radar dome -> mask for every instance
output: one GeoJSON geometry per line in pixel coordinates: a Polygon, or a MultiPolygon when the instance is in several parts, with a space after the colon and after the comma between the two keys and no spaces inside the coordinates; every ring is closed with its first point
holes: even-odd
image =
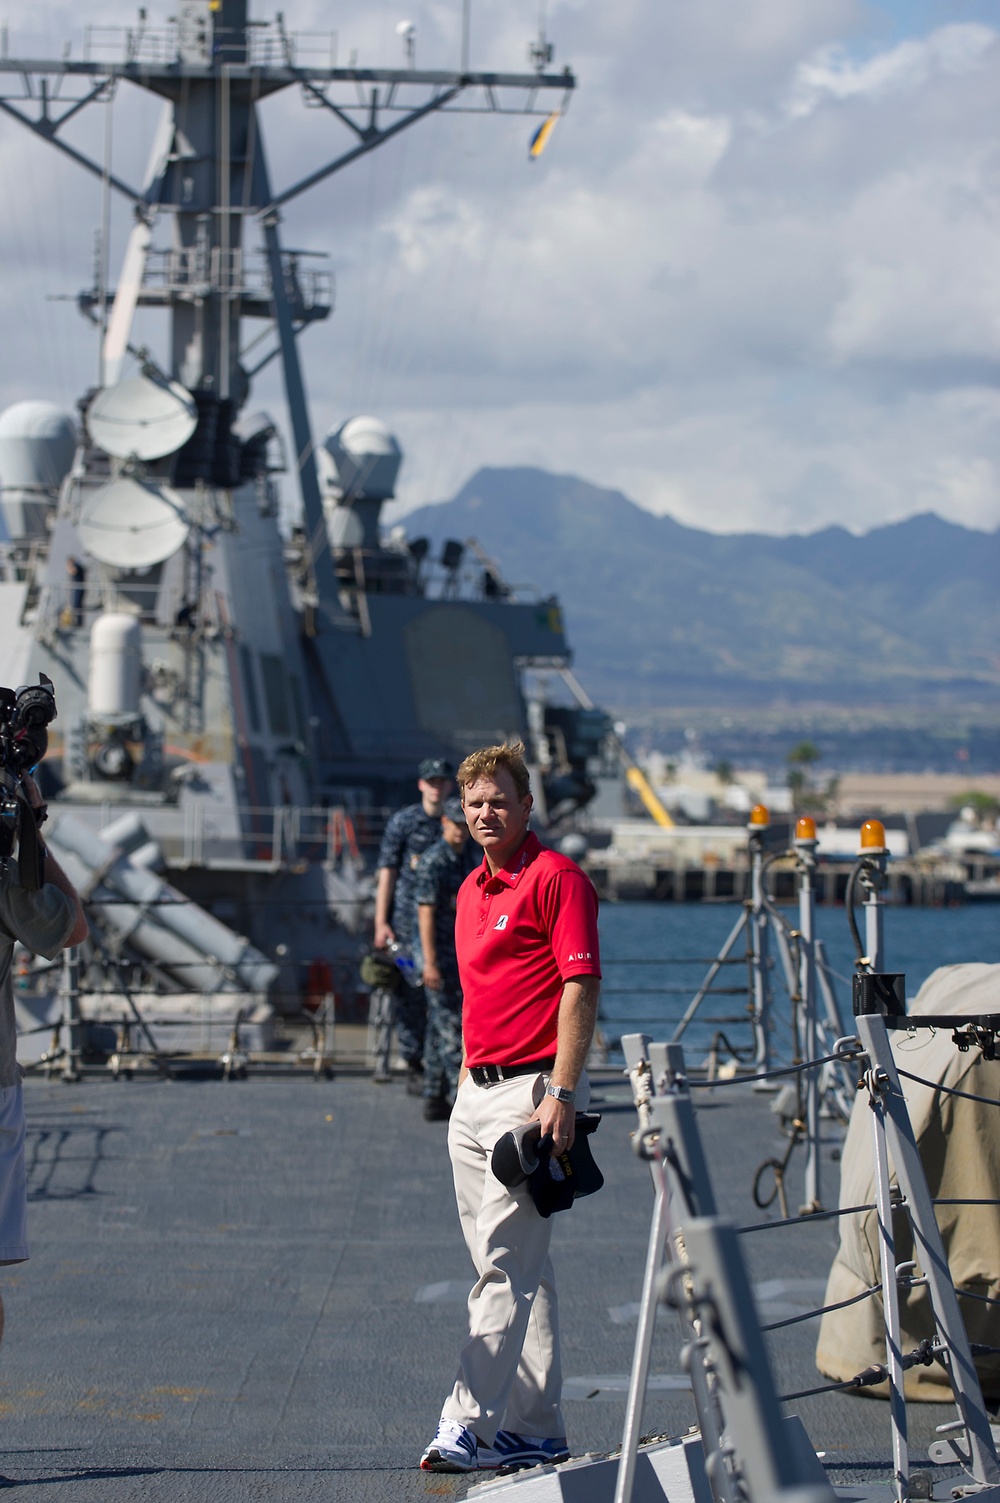
{"type": "Polygon", "coordinates": [[[57,491],[72,467],[77,441],[76,429],[72,418],[52,403],[38,400],[17,402],[0,414],[0,484],[5,490],[16,489],[57,491]]]}
{"type": "Polygon", "coordinates": [[[334,461],[340,486],[346,498],[354,500],[384,501],[392,497],[402,458],[402,452],[396,438],[380,420],[369,416],[360,416],[349,419],[326,437],[325,447],[334,461]]]}

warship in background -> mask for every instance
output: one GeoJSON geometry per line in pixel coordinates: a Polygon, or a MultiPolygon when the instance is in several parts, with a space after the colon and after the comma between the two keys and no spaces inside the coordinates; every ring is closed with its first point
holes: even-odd
{"type": "Polygon", "coordinates": [[[582,696],[549,706],[532,686],[555,674],[575,686],[558,600],[526,597],[471,540],[446,542],[438,557],[397,528],[384,538],[379,514],[394,492],[402,450],[379,420],[355,416],[315,443],[296,338],[332,310],[329,276],[280,243],[282,206],[431,113],[464,109],[553,116],[546,100],[574,89],[572,73],[548,71],[553,50],[542,34],[532,48],[530,73],[471,72],[466,28],[458,71],[425,73],[412,65],[398,69],[338,68],[329,48],[247,15],[247,0],[184,0],[164,29],[152,28],[141,9],[135,29],[88,28],[82,58],[0,58],[0,108],[130,200],[134,218],[117,287],[96,286],[78,299],[101,338],[101,383],[79,401],[79,423],[48,402],[20,402],[0,416],[0,501],[8,539],[0,545],[0,682],[13,686],[51,677],[59,705],[41,778],[52,809],[48,836],[90,902],[99,953],[95,984],[121,986],[124,965],[136,990],[257,998],[284,1012],[299,1009],[310,973],[339,989],[365,921],[364,843],[377,837],[378,813],[413,796],[416,763],[430,755],[457,759],[476,744],[519,735],[531,749],[544,822],[586,805],[610,722],[582,696]],[[64,139],[63,127],[87,104],[110,101],[125,81],[164,101],[143,187],[133,188],[64,139]],[[353,145],[321,168],[281,191],[268,180],[259,103],[289,87],[353,132],[353,145]],[[248,405],[253,377],[274,355],[281,360],[304,524],[289,537],[279,527],[278,475],[286,468],[276,422],[248,405]],[[170,328],[165,360],[133,342],[137,310],[161,310],[170,328]],[[261,232],[262,254],[246,245],[252,225],[261,232]],[[162,222],[170,242],[153,245],[162,222]]]}

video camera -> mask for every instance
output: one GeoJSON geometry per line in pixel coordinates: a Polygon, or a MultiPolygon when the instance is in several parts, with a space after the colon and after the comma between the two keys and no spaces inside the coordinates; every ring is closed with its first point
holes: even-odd
{"type": "Polygon", "coordinates": [[[19,844],[20,883],[28,890],[39,890],[44,884],[44,849],[38,834],[37,818],[23,791],[21,779],[43,759],[48,747],[47,727],[57,716],[53,682],[40,672],[38,686],[22,686],[14,690],[0,687],[0,866],[11,858],[16,838],[19,844]]]}

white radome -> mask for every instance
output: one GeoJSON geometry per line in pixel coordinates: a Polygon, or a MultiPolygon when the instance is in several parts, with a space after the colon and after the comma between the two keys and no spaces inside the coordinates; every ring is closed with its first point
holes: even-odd
{"type": "Polygon", "coordinates": [[[379,419],[369,416],[358,416],[349,419],[328,434],[323,444],[335,464],[341,490],[345,496],[363,500],[381,501],[392,498],[403,455],[397,439],[379,419]]]}
{"type": "Polygon", "coordinates": [[[72,467],[77,444],[76,427],[71,416],[52,403],[40,400],[25,400],[8,407],[0,416],[0,486],[7,490],[57,491],[72,467]]]}

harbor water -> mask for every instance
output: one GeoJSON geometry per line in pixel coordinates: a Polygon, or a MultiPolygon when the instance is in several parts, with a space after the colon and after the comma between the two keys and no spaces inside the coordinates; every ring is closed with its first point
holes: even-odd
{"type": "MultiPolygon", "coordinates": [[[[738,904],[657,904],[639,903],[603,904],[600,921],[604,981],[602,989],[602,1027],[614,1060],[619,1057],[617,1042],[624,1033],[639,1031],[658,1039],[669,1038],[743,911],[738,904]]],[[[938,966],[970,961],[1000,963],[1000,910],[993,904],[936,909],[887,906],[884,913],[885,969],[905,973],[907,999],[913,999],[922,984],[938,966]]],[[[734,963],[723,966],[683,1038],[694,1059],[701,1057],[721,1029],[737,1048],[748,1045],[746,942],[741,934],[730,952],[734,963]]],[[[815,911],[816,934],[823,943],[842,1017],[849,1021],[854,950],[845,908],[819,905],[815,911]]],[[[787,1035],[788,1004],[773,937],[770,946],[775,1012],[775,1044],[781,1054],[787,1035]]],[[[793,928],[797,921],[797,909],[785,906],[781,911],[793,928]]],[[[863,916],[857,911],[858,925],[864,935],[863,916]]]]}

